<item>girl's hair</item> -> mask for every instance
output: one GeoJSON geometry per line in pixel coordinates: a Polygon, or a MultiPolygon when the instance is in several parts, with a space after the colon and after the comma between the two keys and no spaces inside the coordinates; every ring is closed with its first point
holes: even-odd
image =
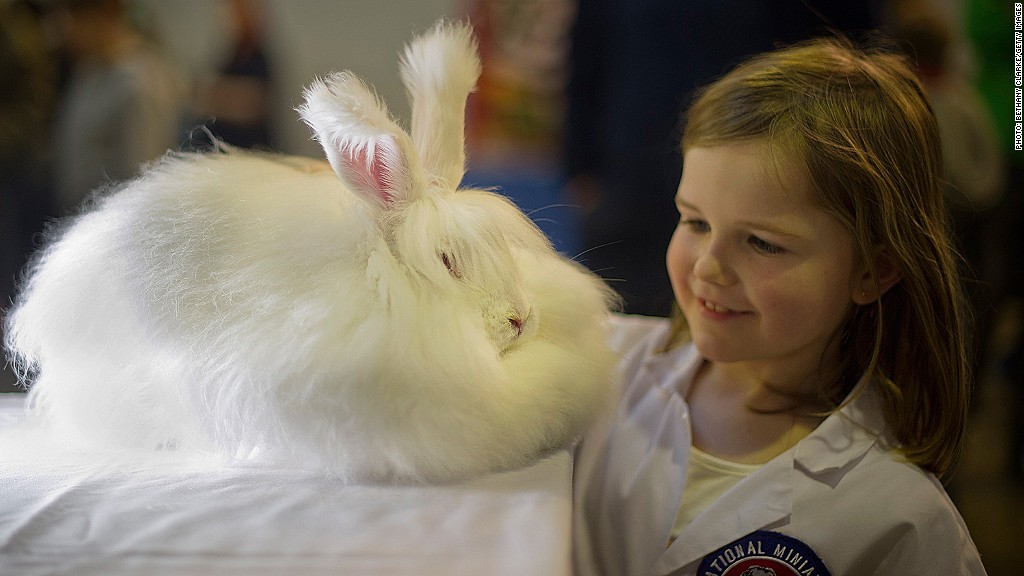
{"type": "Polygon", "coordinates": [[[879,255],[898,270],[901,280],[874,303],[854,308],[840,332],[840,377],[826,383],[825,394],[832,406],[838,406],[862,373],[879,387],[885,417],[907,459],[939,475],[947,471],[956,459],[963,440],[970,382],[965,335],[965,318],[956,257],[948,230],[941,183],[941,147],[936,120],[923,88],[903,56],[881,50],[864,51],[838,39],[821,39],[756,56],[703,90],[688,111],[682,145],[684,150],[755,139],[764,141],[775,165],[801,168],[810,178],[813,202],[837,218],[851,231],[862,258],[874,274],[879,255]]]}

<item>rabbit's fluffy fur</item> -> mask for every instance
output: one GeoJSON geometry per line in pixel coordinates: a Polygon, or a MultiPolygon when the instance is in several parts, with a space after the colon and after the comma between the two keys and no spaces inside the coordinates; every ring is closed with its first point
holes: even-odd
{"type": "Polygon", "coordinates": [[[88,447],[216,452],[229,458],[321,467],[347,480],[439,481],[523,465],[549,449],[568,444],[601,412],[609,395],[614,359],[605,342],[604,319],[613,296],[597,277],[557,254],[535,226],[509,202],[492,192],[456,188],[464,173],[464,101],[475,84],[480,66],[471,32],[465,25],[442,23],[406,47],[401,72],[412,103],[411,134],[399,127],[369,89],[350,73],[335,74],[310,86],[300,113],[323,146],[333,171],[320,161],[223,149],[207,154],[170,154],[137,179],[96,197],[92,205],[63,226],[35,260],[8,320],[7,337],[12,359],[30,382],[31,410],[56,437],[88,447]]]}

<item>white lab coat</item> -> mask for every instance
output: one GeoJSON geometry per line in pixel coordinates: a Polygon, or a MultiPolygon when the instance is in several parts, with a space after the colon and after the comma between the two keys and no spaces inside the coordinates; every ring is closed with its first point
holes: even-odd
{"type": "Polygon", "coordinates": [[[740,574],[746,566],[775,567],[777,574],[887,575],[986,574],[961,517],[936,478],[889,449],[875,395],[870,388],[790,449],[746,477],[710,506],[666,548],[683,489],[690,442],[689,414],[684,398],[702,358],[691,344],[658,354],[668,335],[668,322],[660,318],[614,317],[613,345],[621,352],[622,396],[617,411],[585,438],[577,451],[574,484],[574,550],[576,575],[629,576],[693,574],[722,576],[740,574]]]}

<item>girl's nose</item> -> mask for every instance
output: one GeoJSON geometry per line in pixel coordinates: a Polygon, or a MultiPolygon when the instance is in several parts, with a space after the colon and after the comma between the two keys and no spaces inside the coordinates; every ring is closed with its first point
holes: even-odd
{"type": "Polygon", "coordinates": [[[728,258],[722,245],[709,239],[701,246],[693,267],[693,275],[703,281],[714,284],[725,285],[732,283],[732,276],[728,264],[728,258]]]}

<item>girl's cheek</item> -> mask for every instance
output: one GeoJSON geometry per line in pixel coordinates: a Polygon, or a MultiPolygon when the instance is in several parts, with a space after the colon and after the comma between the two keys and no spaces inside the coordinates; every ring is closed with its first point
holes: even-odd
{"type": "Polygon", "coordinates": [[[687,271],[692,265],[692,260],[682,232],[678,227],[670,241],[666,254],[666,265],[671,279],[674,283],[685,278],[687,271]]]}

